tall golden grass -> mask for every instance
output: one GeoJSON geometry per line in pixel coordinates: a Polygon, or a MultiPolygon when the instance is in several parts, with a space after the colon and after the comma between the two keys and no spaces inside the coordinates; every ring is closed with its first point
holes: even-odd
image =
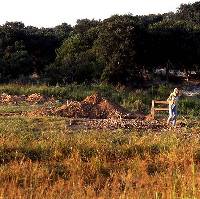
{"type": "Polygon", "coordinates": [[[70,130],[68,127],[69,120],[63,118],[49,117],[37,118],[15,117],[6,118],[0,117],[0,198],[4,199],[29,198],[56,198],[95,198],[114,198],[126,199],[139,198],[200,198],[200,144],[199,140],[200,131],[199,122],[194,126],[192,122],[185,127],[176,132],[176,129],[163,132],[143,131],[144,132],[121,130],[108,131],[85,130],[70,130]]]}

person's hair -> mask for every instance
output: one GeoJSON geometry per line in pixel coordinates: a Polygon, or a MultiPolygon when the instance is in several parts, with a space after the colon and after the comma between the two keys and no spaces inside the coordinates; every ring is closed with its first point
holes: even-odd
{"type": "Polygon", "coordinates": [[[178,88],[174,88],[174,92],[178,91],[179,93],[179,89],[178,88]]]}
{"type": "Polygon", "coordinates": [[[179,94],[179,89],[178,88],[174,88],[174,89],[173,93],[177,95],[179,94]]]}

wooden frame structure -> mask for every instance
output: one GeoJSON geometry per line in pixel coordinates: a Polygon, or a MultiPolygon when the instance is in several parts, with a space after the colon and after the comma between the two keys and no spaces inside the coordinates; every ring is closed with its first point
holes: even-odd
{"type": "Polygon", "coordinates": [[[154,120],[155,116],[155,113],[158,111],[167,111],[169,110],[168,106],[167,108],[157,108],[156,109],[155,104],[164,104],[168,105],[170,103],[167,101],[162,101],[156,100],[152,100],[151,115],[154,120]]]}

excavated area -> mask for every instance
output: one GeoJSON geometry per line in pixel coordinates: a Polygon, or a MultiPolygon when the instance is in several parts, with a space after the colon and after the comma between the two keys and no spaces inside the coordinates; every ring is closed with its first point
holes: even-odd
{"type": "Polygon", "coordinates": [[[99,94],[95,94],[85,98],[84,100],[80,101],[68,100],[64,102],[61,106],[57,107],[52,107],[45,106],[31,112],[30,112],[26,114],[30,116],[51,115],[64,117],[73,118],[78,118],[99,119],[122,119],[120,118],[132,119],[138,117],[133,113],[131,112],[119,105],[109,100],[104,98],[99,94]]]}
{"type": "Polygon", "coordinates": [[[48,98],[38,93],[32,94],[27,96],[23,95],[19,96],[13,95],[9,95],[4,93],[0,95],[0,105],[13,105],[17,106],[24,103],[35,108],[30,111],[23,111],[15,113],[13,112],[0,113],[0,116],[12,116],[21,115],[27,117],[31,117],[54,116],[68,118],[69,123],[66,127],[73,129],[133,129],[144,130],[163,131],[169,128],[166,124],[166,120],[152,120],[151,115],[145,115],[142,113],[136,113],[132,112],[117,104],[103,97],[98,93],[88,96],[82,101],[67,100],[62,103],[57,104],[57,100],[54,97],[48,98]]]}

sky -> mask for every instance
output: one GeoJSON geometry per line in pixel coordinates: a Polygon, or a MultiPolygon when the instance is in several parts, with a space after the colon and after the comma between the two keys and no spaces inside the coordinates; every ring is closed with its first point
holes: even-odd
{"type": "Polygon", "coordinates": [[[175,12],[179,6],[183,3],[190,3],[197,2],[194,0],[0,0],[0,24],[3,24],[7,21],[18,21],[23,22],[26,26],[30,25],[38,27],[53,27],[59,25],[63,23],[67,23],[73,26],[76,24],[77,19],[86,19],[84,18],[102,20],[111,16],[114,14],[128,14],[130,13],[134,15],[160,14],[165,13],[170,11],[175,12]]]}

